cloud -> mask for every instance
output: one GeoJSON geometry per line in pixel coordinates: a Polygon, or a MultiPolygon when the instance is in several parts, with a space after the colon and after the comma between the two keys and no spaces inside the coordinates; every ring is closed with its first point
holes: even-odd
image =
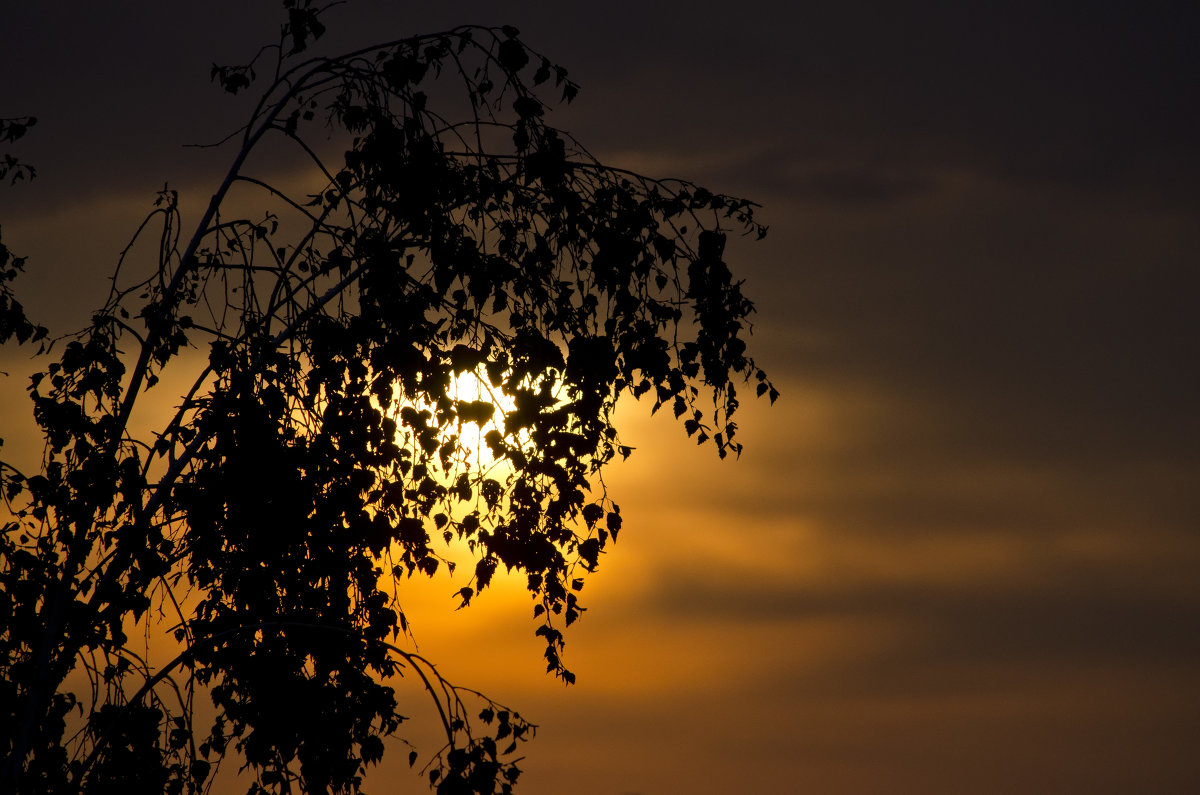
{"type": "Polygon", "coordinates": [[[925,581],[861,583],[839,586],[824,582],[749,580],[665,572],[648,601],[680,621],[741,624],[759,622],[774,623],[780,635],[782,622],[802,634],[810,621],[839,621],[848,627],[873,623],[880,628],[892,627],[890,640],[863,657],[876,672],[935,662],[939,665],[1036,666],[1067,663],[1089,666],[1195,659],[1200,651],[1195,629],[1200,626],[1200,594],[1158,593],[1145,583],[1113,582],[1111,577],[1084,577],[1068,571],[1062,580],[1031,587],[1019,578],[989,578],[983,583],[925,581]]]}

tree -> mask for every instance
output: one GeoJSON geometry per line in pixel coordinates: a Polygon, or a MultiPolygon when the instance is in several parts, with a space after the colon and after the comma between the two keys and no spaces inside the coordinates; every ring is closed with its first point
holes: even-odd
{"type": "MultiPolygon", "coordinates": [[[[200,792],[226,756],[239,756],[255,777],[251,792],[353,792],[404,721],[394,686],[406,672],[425,686],[447,740],[423,765],[439,794],[510,792],[519,772],[514,754],[533,728],[515,712],[442,678],[432,663],[406,648],[403,582],[454,569],[446,545],[465,542],[475,567],[455,598],[465,608],[502,567],[525,574],[549,672],[573,682],[563,660],[563,630],[580,616],[583,583],[623,524],[619,508],[603,488],[603,467],[630,454],[611,421],[618,398],[631,395],[670,410],[696,440],[735,454],[739,380],[774,400],[777,392],[744,350],[751,306],[722,258],[727,231],[763,237],[752,203],[707,191],[687,181],[653,179],[602,164],[547,119],[549,94],[569,103],[578,91],[566,72],[523,43],[516,29],[468,27],[396,40],[334,57],[309,57],[306,46],[324,32],[319,6],[289,0],[281,40],[244,66],[213,67],[212,77],[231,94],[248,89],[265,68],[274,72],[247,124],[230,138],[236,148],[224,179],[187,237],[175,192],[165,187],[113,272],[111,291],[85,330],[54,339],[26,317],[9,284],[24,264],[0,246],[0,341],[35,342],[58,357],[30,379],[29,394],[46,444],[40,471],[31,476],[0,462],[0,484],[8,513],[0,543],[0,730],[4,792],[200,792]],[[314,175],[314,192],[296,195],[251,174],[249,161],[268,144],[289,146],[314,175]],[[130,419],[168,369],[188,372],[192,385],[152,436],[135,438],[130,419]],[[157,666],[139,656],[127,633],[165,611],[178,653],[157,666]],[[142,275],[129,276],[138,241],[156,232],[157,262],[142,275]],[[238,213],[249,192],[258,197],[261,216],[238,213]]],[[[2,132],[14,141],[31,122],[10,118],[2,132]]]]}

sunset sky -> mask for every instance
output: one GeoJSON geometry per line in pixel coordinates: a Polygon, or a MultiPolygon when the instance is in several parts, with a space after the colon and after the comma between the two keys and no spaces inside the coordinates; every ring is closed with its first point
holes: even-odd
{"type": "MultiPolygon", "coordinates": [[[[721,795],[725,793],[1179,793],[1200,791],[1200,150],[1200,7],[1193,2],[784,2],[424,3],[355,0],[328,15],[328,51],[467,23],[512,24],[583,86],[576,103],[550,116],[604,161],[658,176],[682,176],[760,202],[767,240],[731,244],[730,261],[758,308],[751,349],[783,394],[775,407],[746,406],[742,459],[722,461],[644,406],[628,405],[622,431],[638,451],[607,478],[626,526],[587,589],[589,612],[568,634],[567,660],[580,679],[571,689],[546,675],[526,598],[503,587],[459,613],[449,595],[463,583],[441,579],[413,594],[416,640],[449,678],[485,690],[541,726],[524,762],[523,795],[721,795]]],[[[40,123],[11,151],[39,168],[33,184],[0,188],[4,244],[30,260],[18,290],[31,314],[60,332],[83,325],[104,294],[116,256],[166,181],[181,192],[185,219],[199,216],[229,153],[181,147],[215,140],[237,127],[248,106],[209,84],[210,63],[242,62],[275,33],[276,1],[125,2],[8,4],[0,20],[0,116],[36,115],[40,123]]],[[[0,431],[6,450],[31,450],[23,349],[4,349],[0,368],[0,431]]],[[[369,780],[372,795],[425,791],[402,763],[369,780]]],[[[433,720],[414,687],[413,721],[433,720]]]]}

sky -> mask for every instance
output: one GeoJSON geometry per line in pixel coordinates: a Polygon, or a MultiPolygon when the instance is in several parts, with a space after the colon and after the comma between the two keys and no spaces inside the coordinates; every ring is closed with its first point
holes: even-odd
{"type": "MultiPolygon", "coordinates": [[[[636,404],[622,418],[637,454],[607,478],[626,520],[623,534],[588,587],[590,610],[568,635],[567,660],[580,679],[569,689],[544,674],[526,603],[502,590],[462,612],[437,611],[439,595],[413,595],[430,609],[414,628],[422,650],[448,674],[516,707],[541,727],[523,765],[525,794],[648,795],[750,791],[835,793],[1192,792],[1200,788],[1200,435],[1197,297],[1200,292],[1200,63],[1198,7],[1186,2],[747,2],[473,3],[409,4],[356,0],[329,15],[331,50],[471,22],[514,25],[583,86],[576,103],[550,116],[605,162],[657,175],[683,176],[760,202],[767,240],[733,244],[729,260],[758,309],[751,349],[783,393],[777,405],[745,408],[742,459],[724,462],[636,404]]],[[[247,109],[208,84],[210,63],[243,61],[278,25],[273,1],[199,3],[29,4],[6,10],[0,49],[0,116],[36,114],[40,124],[12,151],[39,167],[34,183],[0,190],[4,243],[31,260],[20,296],[57,331],[84,324],[120,249],[166,180],[182,191],[184,212],[198,213],[217,181],[223,151],[180,147],[221,138],[247,109]]],[[[0,435],[20,446],[29,413],[17,378],[0,379],[0,435]]],[[[371,793],[424,791],[401,764],[369,779],[371,793]]],[[[0,369],[20,372],[24,352],[3,351],[0,369]]]]}

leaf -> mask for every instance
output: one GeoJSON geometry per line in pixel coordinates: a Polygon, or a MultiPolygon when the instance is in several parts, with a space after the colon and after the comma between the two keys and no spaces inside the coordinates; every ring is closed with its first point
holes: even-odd
{"type": "Polygon", "coordinates": [[[507,72],[515,74],[528,65],[529,59],[524,47],[514,36],[501,42],[498,49],[498,59],[501,65],[507,72]]]}
{"type": "Polygon", "coordinates": [[[579,557],[585,562],[589,571],[594,570],[598,564],[598,557],[600,550],[600,545],[598,539],[592,538],[581,543],[578,548],[579,557]]]}
{"type": "Polygon", "coordinates": [[[589,529],[596,524],[598,520],[604,516],[604,510],[600,505],[593,503],[583,506],[582,513],[586,524],[589,529]]]}
{"type": "Polygon", "coordinates": [[[318,9],[291,7],[288,13],[288,23],[285,28],[286,34],[291,36],[293,44],[289,54],[297,54],[306,50],[310,36],[314,39],[319,39],[325,32],[325,26],[318,20],[318,9]]]}
{"type": "Polygon", "coordinates": [[[535,98],[527,96],[520,96],[514,102],[513,106],[520,118],[524,119],[535,118],[542,115],[544,111],[542,104],[535,98]]]}

